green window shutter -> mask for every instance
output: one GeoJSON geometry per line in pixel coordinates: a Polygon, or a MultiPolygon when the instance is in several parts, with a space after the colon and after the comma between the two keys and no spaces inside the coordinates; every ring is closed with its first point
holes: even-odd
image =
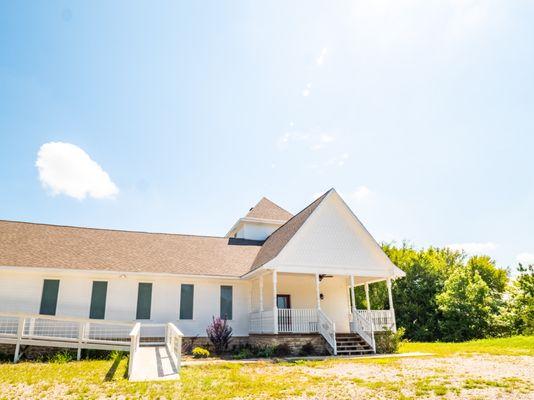
{"type": "Polygon", "coordinates": [[[45,279],[43,285],[42,295],[40,307],[40,314],[47,315],[55,315],[56,313],[58,295],[59,285],[60,280],[55,280],[45,279]]]}
{"type": "Polygon", "coordinates": [[[136,319],[150,319],[151,307],[152,283],[139,283],[138,289],[137,308],[136,319]]]}
{"type": "Polygon", "coordinates": [[[225,318],[232,321],[233,295],[233,286],[221,286],[220,291],[220,317],[225,318]]]}
{"type": "Polygon", "coordinates": [[[193,319],[193,311],[194,289],[194,285],[188,284],[181,284],[180,307],[180,319],[193,319]]]}
{"type": "Polygon", "coordinates": [[[91,299],[90,312],[89,318],[94,319],[105,319],[105,313],[107,290],[107,281],[93,281],[92,292],[91,299]]]}

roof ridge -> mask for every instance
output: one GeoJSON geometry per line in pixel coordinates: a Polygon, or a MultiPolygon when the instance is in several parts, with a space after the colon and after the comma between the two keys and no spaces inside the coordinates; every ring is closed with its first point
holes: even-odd
{"type": "MultiPolygon", "coordinates": [[[[228,240],[228,237],[224,236],[205,235],[185,234],[180,233],[160,232],[139,231],[123,229],[105,228],[93,227],[81,226],[58,224],[24,221],[1,219],[0,218],[0,222],[18,223],[21,224],[37,225],[55,227],[77,229],[91,230],[106,231],[115,232],[134,233],[141,234],[160,235],[181,236],[194,237],[205,238],[224,239],[228,240]]],[[[250,239],[242,239],[246,240],[255,241],[250,239]]]]}
{"type": "Polygon", "coordinates": [[[288,211],[265,196],[263,196],[254,206],[250,208],[245,216],[246,217],[257,215],[257,218],[266,219],[275,219],[287,221],[289,219],[294,215],[288,211]],[[276,215],[276,218],[271,217],[276,215]]]}
{"type": "Polygon", "coordinates": [[[251,267],[251,271],[260,267],[277,256],[292,238],[300,229],[305,222],[326,197],[330,193],[336,189],[331,188],[305,207],[299,212],[292,217],[285,223],[279,227],[268,237],[252,263],[251,267]],[[290,236],[284,241],[279,248],[273,249],[275,254],[271,256],[267,256],[268,260],[262,261],[260,260],[257,265],[256,263],[264,251],[269,251],[269,241],[277,240],[277,234],[288,227],[293,222],[307,210],[312,207],[314,207],[308,216],[298,225],[293,233],[290,232],[290,236]]]}

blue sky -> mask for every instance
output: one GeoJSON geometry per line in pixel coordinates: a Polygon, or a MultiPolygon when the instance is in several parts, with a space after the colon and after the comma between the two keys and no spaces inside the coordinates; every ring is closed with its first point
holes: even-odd
{"type": "Polygon", "coordinates": [[[407,240],[418,246],[447,245],[490,254],[502,266],[514,266],[518,259],[534,261],[534,164],[534,3],[493,1],[377,1],[369,2],[234,2],[1,2],[0,11],[0,219],[126,229],[221,235],[263,195],[296,213],[322,191],[334,186],[378,240],[407,240]]]}

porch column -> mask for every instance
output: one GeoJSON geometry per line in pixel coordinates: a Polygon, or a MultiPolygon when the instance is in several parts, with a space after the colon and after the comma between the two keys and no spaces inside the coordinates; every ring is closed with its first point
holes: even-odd
{"type": "Polygon", "coordinates": [[[365,283],[365,291],[367,307],[367,310],[371,310],[370,300],[369,291],[369,284],[367,283],[365,283]]]}
{"type": "Polygon", "coordinates": [[[396,331],[396,322],[394,310],[392,295],[392,288],[391,279],[387,279],[388,298],[389,300],[389,308],[391,316],[391,321],[392,323],[391,328],[395,333],[396,331]]]}
{"type": "Polygon", "coordinates": [[[355,313],[356,307],[355,299],[354,286],[354,277],[352,274],[350,277],[350,284],[351,290],[350,292],[352,304],[352,313],[355,313]]]}
{"type": "Polygon", "coordinates": [[[393,304],[392,294],[392,290],[391,279],[387,279],[388,298],[389,300],[389,309],[392,310],[394,309],[393,304]]]}
{"type": "Polygon", "coordinates": [[[319,310],[321,309],[320,302],[320,284],[319,273],[316,273],[315,276],[316,289],[316,293],[317,309],[319,310]]]}
{"type": "Polygon", "coordinates": [[[277,297],[277,271],[273,269],[272,279],[273,291],[272,296],[273,294],[273,330],[274,334],[278,334],[278,318],[277,297]]]}
{"type": "Polygon", "coordinates": [[[260,275],[259,280],[259,297],[260,317],[260,332],[263,333],[263,313],[264,309],[263,302],[263,275],[260,275]]]}

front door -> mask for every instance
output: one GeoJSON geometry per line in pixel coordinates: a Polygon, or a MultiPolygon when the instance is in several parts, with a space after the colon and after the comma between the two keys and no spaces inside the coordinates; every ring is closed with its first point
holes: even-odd
{"type": "Polygon", "coordinates": [[[278,326],[279,332],[292,332],[291,326],[290,295],[277,295],[277,299],[278,317],[278,326]]]}
{"type": "Polygon", "coordinates": [[[287,309],[291,308],[290,303],[290,295],[279,295],[281,294],[277,295],[277,308],[280,309],[287,309]]]}

